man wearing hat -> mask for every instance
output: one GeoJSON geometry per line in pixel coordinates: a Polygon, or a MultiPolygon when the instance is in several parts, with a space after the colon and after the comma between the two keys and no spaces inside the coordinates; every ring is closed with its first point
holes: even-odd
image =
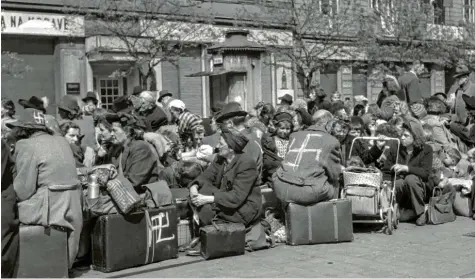
{"type": "Polygon", "coordinates": [[[171,122],[171,116],[168,106],[171,100],[173,100],[172,95],[172,93],[167,90],[162,90],[161,92],[160,90],[159,96],[157,100],[158,106],[163,109],[163,111],[167,116],[168,122],[171,122]]]}
{"type": "Polygon", "coordinates": [[[97,107],[98,101],[98,100],[95,93],[91,91],[88,91],[86,97],[81,100],[85,103],[84,112],[89,115],[93,115],[93,114],[97,107]]]}
{"type": "Polygon", "coordinates": [[[161,92],[160,90],[159,96],[157,100],[162,106],[162,107],[166,108],[171,100],[172,100],[172,93],[167,90],[162,90],[161,92]]]}
{"type": "Polygon", "coordinates": [[[46,123],[45,123],[48,128],[53,131],[55,135],[62,135],[60,130],[58,121],[56,119],[53,115],[46,114],[46,109],[45,100],[39,98],[35,96],[32,96],[31,98],[27,100],[25,99],[21,99],[18,101],[21,106],[26,109],[29,108],[37,110],[42,112],[44,115],[46,123]]]}
{"type": "Polygon", "coordinates": [[[78,251],[80,236],[83,224],[82,199],[82,192],[77,174],[75,160],[70,145],[64,137],[51,135],[49,130],[45,125],[44,112],[31,108],[27,108],[24,115],[15,122],[7,124],[10,128],[15,127],[20,130],[17,135],[21,135],[16,144],[15,153],[15,160],[16,174],[13,183],[18,203],[18,214],[20,223],[47,227],[54,226],[65,228],[68,232],[68,239],[69,267],[72,267],[78,251]]]}
{"type": "Polygon", "coordinates": [[[133,96],[137,96],[144,91],[142,87],[140,86],[135,86],[133,89],[133,90],[131,95],[133,96]]]}
{"type": "Polygon", "coordinates": [[[230,102],[225,105],[217,117],[217,123],[222,126],[230,128],[234,128],[245,135],[249,140],[243,151],[253,158],[256,163],[258,172],[259,174],[258,179],[258,183],[261,184],[261,179],[263,163],[263,151],[262,151],[260,139],[258,139],[256,134],[252,133],[246,129],[245,124],[246,120],[247,112],[243,110],[239,103],[235,102],[230,102]]]}
{"type": "Polygon", "coordinates": [[[282,106],[286,105],[291,106],[293,102],[293,98],[290,94],[287,94],[283,95],[284,96],[278,98],[280,101],[280,105],[282,106]]]}
{"type": "Polygon", "coordinates": [[[91,115],[87,115],[81,116],[80,109],[77,99],[71,96],[67,95],[62,98],[57,106],[58,108],[58,112],[61,118],[60,123],[61,124],[67,121],[72,121],[80,127],[81,132],[84,136],[81,142],[81,147],[86,148],[86,147],[95,148],[97,144],[95,134],[95,130],[93,117],[91,115]]]}
{"type": "Polygon", "coordinates": [[[129,99],[127,96],[121,96],[114,99],[111,109],[112,112],[117,113],[121,112],[125,113],[129,113],[133,110],[131,101],[129,99]]]}
{"type": "Polygon", "coordinates": [[[460,123],[465,124],[467,120],[467,112],[465,108],[465,104],[462,98],[463,94],[469,97],[475,96],[475,83],[469,79],[470,72],[467,66],[463,65],[459,65],[456,69],[456,73],[453,78],[456,79],[459,86],[455,93],[455,106],[454,106],[456,117],[456,122],[460,123]]]}

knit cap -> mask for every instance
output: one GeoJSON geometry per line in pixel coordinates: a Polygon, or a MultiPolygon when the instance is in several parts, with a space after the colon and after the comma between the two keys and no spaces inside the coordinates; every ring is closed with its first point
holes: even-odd
{"type": "Polygon", "coordinates": [[[411,109],[413,113],[416,117],[416,118],[421,119],[427,116],[427,112],[423,104],[417,103],[415,103],[411,105],[411,109]]]}

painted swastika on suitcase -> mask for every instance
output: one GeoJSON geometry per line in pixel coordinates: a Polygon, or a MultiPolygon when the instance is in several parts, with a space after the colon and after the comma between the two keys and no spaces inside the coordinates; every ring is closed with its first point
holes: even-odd
{"type": "MultiPolygon", "coordinates": [[[[304,140],[299,148],[293,148],[295,143],[295,138],[291,141],[284,163],[285,164],[293,168],[294,172],[299,166],[301,161],[304,156],[314,156],[313,160],[318,161],[320,160],[320,156],[323,149],[307,149],[308,142],[312,139],[321,138],[321,135],[317,134],[307,134],[304,140]]],[[[312,160],[307,160],[310,161],[312,160]]]]}
{"type": "Polygon", "coordinates": [[[164,212],[160,212],[159,214],[150,218],[151,220],[151,230],[149,230],[149,234],[154,234],[153,238],[155,241],[155,243],[159,243],[165,241],[172,240],[175,238],[175,234],[170,235],[172,236],[162,238],[162,229],[170,227],[168,212],[162,213],[164,212]],[[166,223],[162,222],[164,217],[165,217],[166,221],[166,223]]]}

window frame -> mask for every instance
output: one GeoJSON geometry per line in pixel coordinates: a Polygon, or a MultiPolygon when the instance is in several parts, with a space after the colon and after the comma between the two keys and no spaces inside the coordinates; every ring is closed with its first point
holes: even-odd
{"type": "Polygon", "coordinates": [[[124,95],[123,84],[123,80],[121,77],[113,78],[105,76],[99,76],[101,77],[96,77],[97,79],[97,91],[103,108],[107,109],[111,109],[114,101],[117,98],[124,95]],[[116,95],[107,93],[108,89],[112,90],[116,89],[118,90],[118,94],[116,95]],[[103,96],[102,92],[102,88],[106,90],[106,92],[103,96]],[[103,81],[105,82],[105,86],[103,88],[102,84],[102,80],[103,81]],[[108,85],[108,81],[111,81],[112,85],[110,86],[108,85]],[[109,102],[108,99],[109,97],[112,98],[112,102],[109,102]],[[117,85],[117,86],[114,85],[114,81],[116,81],[117,85]]]}
{"type": "Polygon", "coordinates": [[[463,9],[462,13],[464,22],[469,23],[475,23],[475,0],[464,0],[463,5],[463,9]]]}

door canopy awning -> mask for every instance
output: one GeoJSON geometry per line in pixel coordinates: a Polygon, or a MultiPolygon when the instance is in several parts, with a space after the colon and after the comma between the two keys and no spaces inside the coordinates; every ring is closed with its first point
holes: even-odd
{"type": "Polygon", "coordinates": [[[187,75],[184,76],[187,77],[197,77],[210,76],[214,76],[226,74],[231,73],[244,73],[248,72],[244,69],[234,69],[230,70],[220,69],[221,70],[213,71],[202,71],[195,73],[187,75]]]}

